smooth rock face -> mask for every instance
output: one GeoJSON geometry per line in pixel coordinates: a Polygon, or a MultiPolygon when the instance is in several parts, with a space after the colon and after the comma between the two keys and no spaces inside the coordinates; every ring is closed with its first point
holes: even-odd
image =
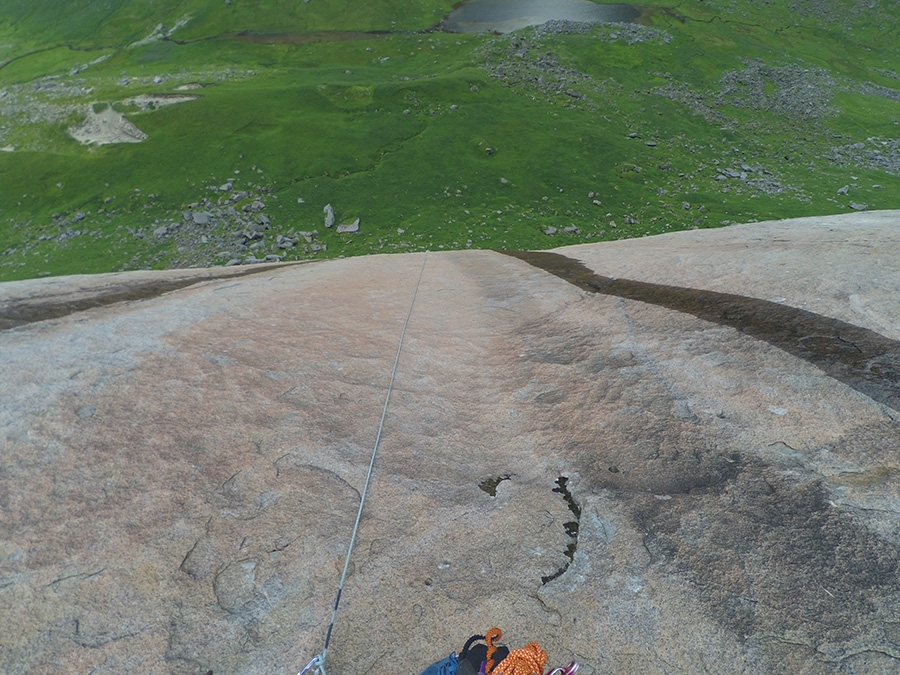
{"type": "Polygon", "coordinates": [[[556,259],[474,251],[369,257],[304,264],[46,279],[0,285],[0,673],[296,673],[322,648],[402,329],[419,278],[357,543],[328,654],[329,673],[409,674],[459,648],[469,635],[499,625],[511,647],[538,640],[556,666],[577,658],[584,673],[895,673],[900,664],[900,213],[868,212],[845,216],[773,222],[558,249],[556,259]]]}

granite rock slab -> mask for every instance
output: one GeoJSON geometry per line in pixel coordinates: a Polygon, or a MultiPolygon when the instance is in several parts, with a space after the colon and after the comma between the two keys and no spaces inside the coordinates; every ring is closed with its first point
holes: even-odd
{"type": "Polygon", "coordinates": [[[460,647],[469,636],[499,625],[510,647],[537,640],[557,666],[578,660],[586,674],[681,673],[887,674],[900,665],[900,212],[872,212],[772,222],[557,249],[548,257],[477,251],[408,254],[250,267],[69,277],[0,284],[0,673],[296,673],[322,649],[403,331],[408,319],[363,515],[328,654],[329,674],[413,674],[460,647]]]}

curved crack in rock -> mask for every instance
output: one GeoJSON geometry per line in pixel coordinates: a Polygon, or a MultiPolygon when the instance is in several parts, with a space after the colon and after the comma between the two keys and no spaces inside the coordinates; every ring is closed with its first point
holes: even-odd
{"type": "Polygon", "coordinates": [[[499,251],[546,271],[586,291],[641,301],[692,315],[710,322],[727,326],[768,343],[819,368],[829,376],[884,405],[900,412],[900,343],[873,331],[836,319],[805,310],[751,297],[700,289],[679,287],[625,279],[617,279],[599,275],[579,261],[557,253],[534,251],[499,251]]]}
{"type": "Polygon", "coordinates": [[[569,509],[576,518],[563,524],[567,534],[572,540],[566,548],[564,554],[568,560],[562,567],[552,574],[541,578],[542,586],[562,576],[568,569],[574,559],[575,552],[577,551],[579,527],[580,526],[581,510],[567,486],[569,478],[565,476],[559,476],[556,482],[557,487],[552,490],[555,493],[561,494],[566,502],[569,509]]]}

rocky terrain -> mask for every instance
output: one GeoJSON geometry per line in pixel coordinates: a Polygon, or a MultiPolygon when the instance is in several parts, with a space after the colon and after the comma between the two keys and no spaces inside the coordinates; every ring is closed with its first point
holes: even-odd
{"type": "Polygon", "coordinates": [[[0,89],[0,144],[6,152],[21,151],[50,151],[60,149],[46,134],[47,130],[59,125],[70,125],[77,128],[93,117],[92,106],[106,107],[115,104],[127,112],[130,107],[142,111],[171,103],[193,100],[194,96],[174,93],[152,96],[144,94],[128,97],[130,88],[166,85],[177,91],[187,91],[201,87],[200,81],[208,84],[252,77],[255,72],[228,68],[190,71],[172,74],[164,71],[153,76],[86,79],[85,73],[90,67],[104,62],[108,56],[74,67],[65,75],[45,76],[26,83],[10,84],[0,89]],[[116,99],[99,100],[98,86],[105,94],[111,89],[116,92],[116,99]]]}
{"type": "MultiPolygon", "coordinates": [[[[0,671],[7,673],[295,673],[321,650],[405,318],[411,312],[366,507],[329,654],[329,672],[406,674],[444,656],[472,634],[499,625],[511,646],[537,640],[556,665],[578,659],[585,674],[729,673],[889,674],[900,660],[900,466],[900,272],[900,212],[874,212],[760,223],[518,254],[476,251],[380,256],[292,264],[53,278],[0,284],[0,347],[6,368],[0,391],[0,631],[0,671]]],[[[185,228],[229,206],[211,198],[182,216],[185,228]]],[[[250,223],[267,209],[236,210],[250,223]]]]}
{"type": "Polygon", "coordinates": [[[573,107],[584,106],[591,110],[597,111],[599,98],[609,91],[609,86],[616,88],[618,84],[598,80],[574,68],[564,66],[556,56],[548,51],[544,40],[549,36],[590,34],[599,40],[610,43],[620,42],[631,46],[647,42],[670,42],[673,37],[664,31],[636,24],[597,24],[568,21],[548,21],[543,25],[494,38],[481,49],[480,56],[484,59],[483,66],[493,77],[507,86],[527,92],[536,91],[548,102],[573,107]]]}
{"type": "MultiPolygon", "coordinates": [[[[6,249],[2,254],[7,256],[26,255],[45,242],[55,240],[59,246],[65,246],[80,237],[103,238],[121,241],[130,239],[172,243],[175,247],[174,255],[168,254],[166,259],[174,259],[174,264],[181,267],[249,264],[281,261],[287,253],[310,258],[327,249],[327,244],[317,241],[319,230],[314,227],[305,230],[272,220],[266,208],[277,198],[261,169],[248,176],[240,176],[240,170],[220,184],[215,181],[207,181],[195,201],[185,205],[184,210],[165,209],[160,215],[155,194],[144,195],[139,188],[123,208],[114,196],[106,198],[104,207],[95,212],[87,211],[53,214],[51,233],[40,234],[22,245],[6,249]],[[153,208],[158,215],[141,226],[120,226],[114,235],[104,234],[99,228],[106,221],[115,222],[119,216],[153,208]]],[[[352,234],[360,231],[359,218],[337,225],[336,232],[352,234]]],[[[333,206],[331,220],[324,215],[319,226],[329,228],[334,225],[333,206]]]]}

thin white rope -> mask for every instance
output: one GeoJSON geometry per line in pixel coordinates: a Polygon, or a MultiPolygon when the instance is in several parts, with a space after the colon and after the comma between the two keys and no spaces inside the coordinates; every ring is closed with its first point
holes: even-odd
{"type": "Polygon", "coordinates": [[[326,675],[325,668],[325,662],[337,613],[358,531],[378,449],[380,442],[405,336],[424,271],[428,252],[426,251],[406,318],[401,331],[396,354],[386,395],[383,409],[365,481],[361,495],[358,512],[351,537],[336,597],[331,620],[327,633],[322,653],[314,658],[299,675],[303,675],[315,667],[321,675],[326,675]]]}

